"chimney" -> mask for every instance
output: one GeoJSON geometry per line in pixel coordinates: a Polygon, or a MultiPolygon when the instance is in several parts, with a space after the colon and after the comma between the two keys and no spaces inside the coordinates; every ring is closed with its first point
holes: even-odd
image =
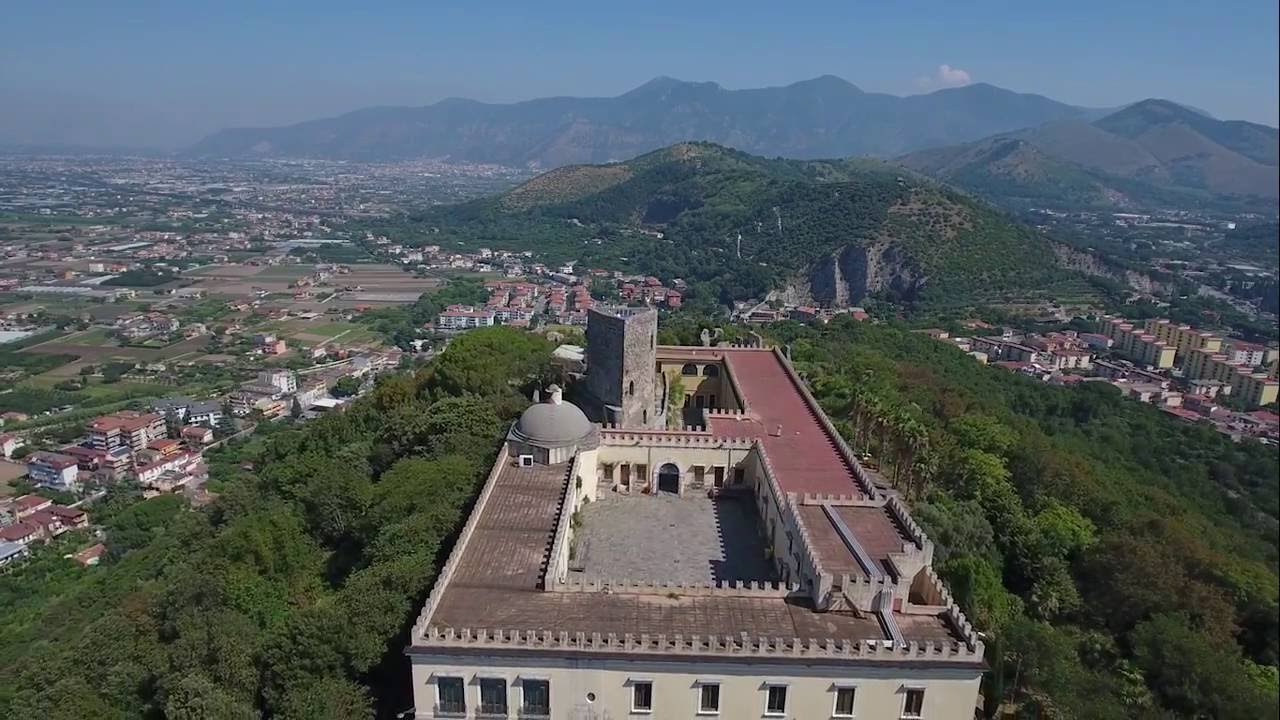
{"type": "Polygon", "coordinates": [[[561,388],[557,384],[552,384],[547,389],[547,391],[551,404],[556,405],[560,405],[563,401],[561,388]]]}

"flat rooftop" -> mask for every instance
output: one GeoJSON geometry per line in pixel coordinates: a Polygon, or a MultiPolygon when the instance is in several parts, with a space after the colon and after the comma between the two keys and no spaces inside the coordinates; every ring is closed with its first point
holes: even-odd
{"type": "MultiPolygon", "coordinates": [[[[772,351],[760,349],[710,348],[690,354],[686,348],[670,348],[680,356],[706,356],[722,358],[748,412],[741,416],[711,416],[708,429],[715,436],[754,438],[762,442],[769,456],[777,481],[784,492],[844,495],[862,495],[862,489],[854,472],[839,451],[836,439],[829,435],[818,417],[794,384],[781,359],[772,351]]],[[[658,355],[663,356],[668,348],[661,348],[658,355]]]]}
{"type": "MultiPolygon", "coordinates": [[[[570,465],[519,467],[507,460],[497,471],[490,496],[476,518],[474,532],[461,549],[454,576],[446,582],[421,634],[415,633],[416,643],[428,629],[505,631],[633,635],[752,637],[848,640],[857,643],[891,639],[874,616],[842,611],[816,612],[807,597],[747,597],[718,594],[702,595],[543,591],[540,584],[548,563],[560,507],[569,479],[570,465]]],[[[909,641],[957,642],[959,638],[944,615],[893,615],[909,641]]],[[[660,500],[652,496],[637,496],[637,500],[660,500]]]]}
{"type": "Polygon", "coordinates": [[[749,498],[734,496],[711,499],[701,495],[678,496],[674,494],[636,495],[603,492],[598,500],[580,508],[581,525],[577,528],[570,568],[571,580],[629,580],[635,582],[706,584],[740,581],[776,582],[778,578],[766,555],[756,511],[749,498]]]}

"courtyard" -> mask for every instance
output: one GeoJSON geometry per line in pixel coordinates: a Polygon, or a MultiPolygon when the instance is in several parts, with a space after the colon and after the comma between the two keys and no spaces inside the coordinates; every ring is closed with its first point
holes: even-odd
{"type": "Polygon", "coordinates": [[[743,581],[773,582],[778,579],[763,544],[758,518],[749,498],[730,496],[712,499],[701,495],[683,496],[663,492],[651,495],[606,492],[580,509],[579,525],[574,536],[574,553],[570,565],[570,578],[580,580],[627,580],[635,582],[704,583],[743,581]]]}

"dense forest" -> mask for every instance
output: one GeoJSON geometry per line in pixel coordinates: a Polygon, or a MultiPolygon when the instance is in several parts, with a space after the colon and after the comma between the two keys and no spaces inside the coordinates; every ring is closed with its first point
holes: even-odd
{"type": "Polygon", "coordinates": [[[957,349],[905,330],[841,321],[821,330],[797,325],[776,326],[778,339],[789,343],[799,369],[814,386],[816,395],[859,451],[868,451],[914,504],[915,515],[937,544],[935,564],[971,618],[989,636],[987,695],[1018,708],[1024,717],[1125,718],[1276,718],[1278,621],[1277,579],[1280,467],[1275,449],[1253,442],[1237,444],[1209,428],[1175,421],[1149,406],[1124,400],[1114,388],[1098,383],[1067,390],[978,364],[957,349]]]}
{"type": "Polygon", "coordinates": [[[210,453],[211,487],[220,495],[210,507],[188,512],[181,498],[167,495],[140,502],[123,492],[92,508],[107,533],[109,556],[101,566],[83,570],[62,556],[89,539],[75,536],[39,549],[31,562],[0,578],[0,716],[57,720],[157,718],[186,719],[267,717],[334,720],[396,713],[412,705],[404,649],[409,625],[468,510],[508,422],[527,402],[522,382],[544,371],[550,347],[539,337],[502,327],[468,333],[423,371],[386,378],[347,411],[298,426],[262,424],[250,441],[210,453]]]}

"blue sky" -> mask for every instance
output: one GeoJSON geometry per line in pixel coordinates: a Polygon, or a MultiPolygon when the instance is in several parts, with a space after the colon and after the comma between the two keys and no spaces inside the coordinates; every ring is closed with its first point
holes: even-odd
{"type": "Polygon", "coordinates": [[[685,0],[681,2],[472,2],[458,8],[427,0],[273,2],[116,0],[5,0],[0,33],[0,140],[61,135],[65,139],[169,146],[188,143],[221,126],[283,124],[373,105],[421,105],[452,95],[502,102],[548,95],[616,95],[659,75],[718,82],[730,88],[783,84],[828,73],[841,76],[867,90],[909,95],[969,79],[1082,105],[1112,106],[1147,97],[1164,97],[1206,109],[1219,117],[1277,124],[1280,44],[1276,0],[1205,2],[1127,0],[1055,2],[825,0],[812,2],[685,0]]]}

